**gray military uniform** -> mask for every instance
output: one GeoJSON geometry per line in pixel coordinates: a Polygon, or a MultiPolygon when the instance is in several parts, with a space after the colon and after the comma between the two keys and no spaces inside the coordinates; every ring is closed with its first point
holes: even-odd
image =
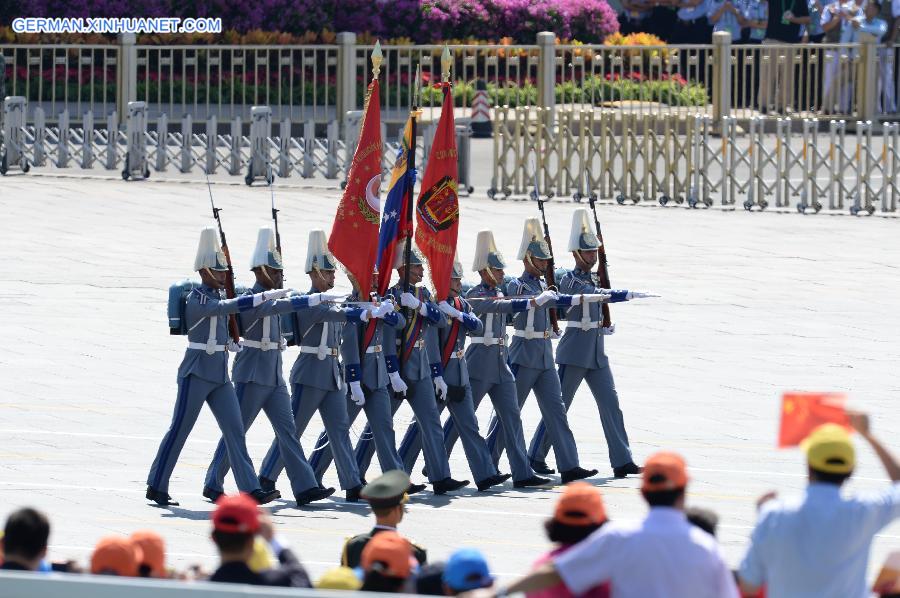
{"type": "MultiPolygon", "coordinates": [[[[453,421],[462,438],[463,447],[473,476],[478,483],[498,473],[484,439],[479,432],[466,360],[464,352],[466,333],[480,335],[483,331],[483,322],[471,313],[471,305],[463,298],[449,299],[448,303],[465,314],[464,321],[455,326],[453,320],[448,320],[448,326],[441,328],[429,328],[426,333],[430,356],[438,356],[434,363],[452,392],[448,394],[460,396],[448,399],[438,405],[438,413],[446,406],[450,413],[449,421],[453,421]],[[442,364],[446,354],[450,354],[446,364],[442,364]],[[451,334],[455,334],[455,338],[451,339],[451,334]],[[452,347],[447,346],[452,341],[452,347]]],[[[410,470],[414,467],[422,447],[418,426],[409,426],[401,444],[400,454],[406,468],[410,470]]]]}
{"type": "MultiPolygon", "coordinates": [[[[539,307],[530,307],[513,315],[514,335],[509,349],[510,367],[515,379],[518,404],[521,409],[530,392],[534,391],[543,420],[547,426],[560,470],[564,472],[579,466],[577,450],[573,435],[568,424],[565,407],[562,401],[560,382],[553,361],[551,337],[552,333],[548,309],[555,307],[568,307],[571,303],[571,296],[561,295],[558,300],[551,300],[539,307]]],[[[507,287],[507,294],[512,298],[521,295],[537,295],[547,289],[544,282],[526,272],[520,278],[511,280],[507,287]]],[[[492,421],[488,441],[497,462],[505,444],[503,427],[497,425],[496,417],[492,421]]]]}
{"type": "Polygon", "coordinates": [[[260,487],[247,450],[240,409],[235,391],[228,374],[228,315],[252,309],[253,297],[247,296],[231,299],[222,299],[219,291],[202,284],[192,290],[186,300],[185,312],[189,345],[178,371],[178,393],[172,421],[153,462],[148,477],[148,486],[159,492],[167,493],[171,474],[186,440],[196,421],[204,402],[208,403],[222,432],[229,461],[233,464],[237,486],[241,491],[249,493],[260,487]]]}
{"type": "MultiPolygon", "coordinates": [[[[604,351],[604,336],[601,331],[602,319],[601,303],[592,302],[571,307],[566,314],[566,330],[557,347],[556,360],[562,393],[562,399],[567,411],[579,386],[585,378],[597,404],[608,449],[610,462],[614,468],[624,466],[633,460],[608,359],[604,351]]],[[[611,293],[594,285],[591,273],[573,269],[559,279],[560,292],[571,295],[580,294],[611,293]]],[[[529,457],[535,462],[544,462],[550,445],[543,420],[536,430],[529,447],[529,457]]],[[[625,301],[626,291],[612,291],[610,302],[625,301]]]]}
{"type": "MultiPolygon", "coordinates": [[[[403,329],[385,328],[383,338],[384,346],[396,348],[386,354],[387,372],[400,372],[408,387],[405,399],[410,405],[415,415],[416,423],[423,437],[423,448],[429,481],[434,482],[450,477],[449,462],[442,441],[442,434],[432,379],[431,362],[425,340],[425,330],[429,327],[445,327],[448,321],[431,300],[429,291],[423,287],[415,287],[408,290],[425,304],[428,316],[423,316],[416,310],[409,310],[407,321],[403,329]],[[400,367],[400,352],[409,354],[400,367]]],[[[360,471],[365,472],[371,460],[373,450],[371,443],[361,440],[357,447],[356,456],[360,471]]],[[[395,303],[399,305],[402,292],[400,283],[388,289],[388,294],[393,297],[395,303]]],[[[395,397],[392,401],[392,413],[396,412],[403,401],[395,397]]],[[[372,432],[367,425],[363,439],[372,432]]]]}
{"type": "MultiPolygon", "coordinates": [[[[298,347],[301,351],[291,370],[290,379],[292,387],[292,407],[298,437],[302,436],[312,416],[319,411],[335,456],[340,485],[344,490],[360,485],[360,475],[352,455],[352,448],[349,438],[349,422],[347,413],[346,396],[347,389],[338,357],[342,326],[346,321],[359,320],[362,310],[355,308],[342,308],[320,304],[296,313],[301,337],[298,347]]],[[[277,442],[273,442],[262,464],[259,476],[275,481],[283,468],[283,459],[277,442]]]]}
{"type": "MultiPolygon", "coordinates": [[[[383,341],[383,327],[402,329],[406,323],[400,312],[395,311],[386,316],[366,323],[348,323],[344,325],[341,348],[347,382],[360,381],[366,400],[364,407],[348,402],[348,416],[351,424],[363,409],[368,421],[368,431],[360,441],[361,445],[373,439],[382,472],[404,468],[397,451],[392,417],[393,413],[390,395],[387,389],[388,375],[385,360],[385,347],[383,341]],[[375,326],[368,346],[363,346],[368,326],[375,326]]],[[[310,463],[315,471],[316,476],[320,481],[334,457],[327,441],[327,433],[323,432],[316,443],[317,449],[310,454],[310,463]]],[[[354,294],[351,300],[359,300],[358,295],[354,294]]]]}
{"type": "MultiPolygon", "coordinates": [[[[295,424],[291,409],[290,396],[283,376],[282,353],[285,347],[281,332],[281,314],[288,313],[308,307],[308,297],[295,297],[276,301],[268,301],[257,307],[246,310],[239,315],[242,324],[243,338],[243,350],[236,356],[232,373],[245,430],[250,427],[260,411],[264,410],[273,427],[277,443],[295,495],[318,486],[311,467],[307,462],[295,433],[295,424]]],[[[230,467],[224,440],[220,440],[207,472],[205,486],[223,493],[223,480],[230,467]]],[[[265,288],[257,283],[248,294],[264,292],[265,288]]]]}

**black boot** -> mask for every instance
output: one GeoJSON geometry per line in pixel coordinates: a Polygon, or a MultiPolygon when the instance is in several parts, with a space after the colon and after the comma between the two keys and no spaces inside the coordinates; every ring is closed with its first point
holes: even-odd
{"type": "Polygon", "coordinates": [[[364,486],[360,484],[356,486],[347,490],[345,498],[346,502],[358,502],[360,498],[361,492],[364,486]]]}
{"type": "Polygon", "coordinates": [[[545,462],[541,461],[531,461],[530,465],[536,474],[545,475],[552,475],[556,473],[556,471],[548,466],[545,462]]]}
{"type": "Polygon", "coordinates": [[[448,492],[458,490],[470,484],[468,480],[461,481],[455,480],[450,476],[432,484],[433,492],[437,495],[442,495],[448,492]]]}
{"type": "Polygon", "coordinates": [[[531,477],[523,480],[517,481],[513,483],[514,488],[521,488],[538,487],[548,485],[551,481],[550,479],[535,475],[531,477]]]}
{"type": "Polygon", "coordinates": [[[280,493],[276,490],[267,491],[260,489],[255,489],[249,495],[261,505],[266,504],[276,499],[281,497],[280,493]]]}
{"type": "Polygon", "coordinates": [[[634,462],[630,462],[620,467],[616,467],[613,469],[614,477],[617,478],[624,478],[629,475],[637,475],[643,473],[643,467],[638,466],[634,462]]]}
{"type": "Polygon", "coordinates": [[[213,489],[207,486],[205,486],[203,490],[202,495],[209,500],[214,503],[224,494],[223,492],[213,489]]]}
{"type": "Polygon", "coordinates": [[[496,474],[476,483],[477,487],[479,491],[484,491],[492,487],[503,484],[506,481],[511,478],[511,474],[496,474]]]}
{"type": "Polygon", "coordinates": [[[274,481],[260,475],[258,479],[261,489],[268,492],[276,489],[275,481],[274,481]]]}
{"type": "Polygon", "coordinates": [[[336,490],[332,487],[327,488],[319,486],[305,490],[295,496],[296,503],[298,507],[326,498],[334,494],[336,490]]]}
{"type": "Polygon", "coordinates": [[[594,469],[588,470],[580,467],[576,467],[569,470],[561,472],[561,480],[564,485],[573,481],[579,480],[591,477],[597,474],[598,470],[594,469]]]}
{"type": "Polygon", "coordinates": [[[146,498],[161,506],[179,506],[178,502],[173,500],[169,494],[156,490],[148,485],[146,494],[146,498]]]}
{"type": "Polygon", "coordinates": [[[417,484],[411,483],[407,490],[407,495],[411,495],[419,493],[426,489],[426,485],[422,484],[417,484]]]}

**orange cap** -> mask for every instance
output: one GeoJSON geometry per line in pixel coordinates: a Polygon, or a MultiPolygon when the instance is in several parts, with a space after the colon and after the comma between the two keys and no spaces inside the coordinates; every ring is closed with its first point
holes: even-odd
{"type": "Polygon", "coordinates": [[[679,455],[671,452],[659,452],[648,458],[644,465],[642,491],[655,492],[685,488],[689,479],[687,473],[685,460],[679,455]]]}
{"type": "Polygon", "coordinates": [[[117,536],[107,536],[99,539],[91,558],[91,574],[110,574],[128,577],[137,577],[139,570],[139,566],[143,558],[143,554],[141,548],[129,538],[117,536]]]}
{"type": "Polygon", "coordinates": [[[412,567],[411,559],[412,555],[412,545],[408,540],[397,533],[392,531],[385,531],[375,534],[365,547],[361,556],[362,567],[367,572],[374,570],[385,576],[405,579],[410,575],[412,567]]]}
{"type": "Polygon", "coordinates": [[[258,503],[246,493],[241,494],[221,497],[216,502],[217,507],[212,516],[213,526],[216,531],[228,533],[255,534],[260,528],[258,503]]]}
{"type": "Polygon", "coordinates": [[[591,484],[584,482],[574,482],[565,486],[561,496],[557,502],[554,517],[556,521],[562,524],[574,526],[584,526],[601,524],[607,520],[602,496],[599,490],[591,484]]]}
{"type": "Polygon", "coordinates": [[[153,577],[166,577],[165,560],[165,546],[163,538],[154,531],[146,530],[135,531],[131,536],[131,540],[140,547],[143,554],[143,558],[141,564],[150,568],[150,575],[153,577]]]}

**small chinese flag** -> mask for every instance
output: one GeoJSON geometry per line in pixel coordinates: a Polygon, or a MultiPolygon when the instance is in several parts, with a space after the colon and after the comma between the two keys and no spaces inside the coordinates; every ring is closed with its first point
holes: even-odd
{"type": "Polygon", "coordinates": [[[782,410],[778,446],[781,448],[799,445],[815,428],[826,423],[835,423],[851,429],[845,408],[846,396],[840,393],[786,392],[782,398],[782,410]]]}

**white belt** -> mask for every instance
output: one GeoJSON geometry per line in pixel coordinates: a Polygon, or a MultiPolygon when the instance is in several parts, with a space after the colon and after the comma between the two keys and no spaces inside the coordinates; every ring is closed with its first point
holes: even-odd
{"type": "Polygon", "coordinates": [[[284,346],[283,343],[269,340],[262,341],[242,340],[242,346],[263,350],[261,351],[277,350],[275,349],[283,350],[284,346]]]}
{"type": "Polygon", "coordinates": [[[513,335],[517,337],[521,337],[527,339],[547,339],[551,338],[551,332],[549,331],[520,330],[515,330],[513,335]]]}
{"type": "MultiPolygon", "coordinates": [[[[413,348],[417,348],[422,349],[424,346],[424,339],[420,339],[414,342],[413,344],[413,348]]],[[[398,346],[398,347],[402,345],[403,341],[397,338],[396,342],[398,346]]]]}
{"type": "Polygon", "coordinates": [[[198,350],[205,351],[209,354],[213,354],[216,352],[222,352],[226,350],[226,345],[220,345],[207,343],[189,342],[188,344],[188,348],[198,350]]]}
{"type": "Polygon", "coordinates": [[[382,346],[380,345],[373,345],[368,347],[365,351],[366,354],[378,353],[382,352],[382,346]]]}
{"type": "Polygon", "coordinates": [[[470,344],[482,344],[488,346],[492,346],[496,345],[503,346],[506,344],[504,338],[484,337],[471,337],[469,340],[470,344]]]}
{"type": "Polygon", "coordinates": [[[591,321],[587,322],[579,321],[567,321],[566,326],[567,329],[579,329],[585,331],[596,329],[601,327],[601,322],[597,321],[591,321]]]}
{"type": "Polygon", "coordinates": [[[450,354],[450,359],[462,359],[464,356],[465,351],[461,349],[450,354]]]}
{"type": "Polygon", "coordinates": [[[306,346],[302,345],[299,347],[300,353],[315,354],[319,355],[319,359],[323,359],[327,356],[331,356],[336,357],[338,356],[338,348],[325,348],[310,346],[306,346]]]}

